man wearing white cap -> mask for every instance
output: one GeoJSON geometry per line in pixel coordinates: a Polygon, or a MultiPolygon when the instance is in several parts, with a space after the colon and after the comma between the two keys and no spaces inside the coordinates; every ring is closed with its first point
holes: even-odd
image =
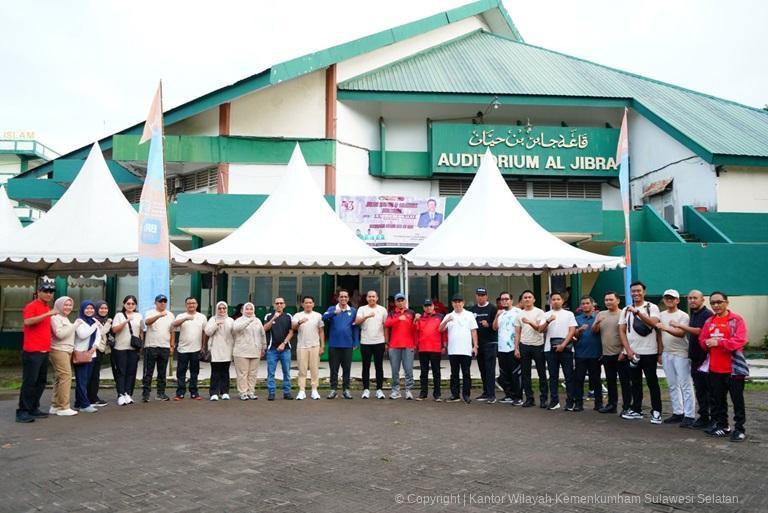
{"type": "Polygon", "coordinates": [[[663,421],[667,424],[679,424],[683,427],[691,427],[695,420],[695,402],[691,374],[691,361],[689,357],[689,349],[685,331],[680,326],[689,324],[689,315],[678,308],[679,300],[679,294],[677,290],[669,289],[663,292],[663,301],[666,309],[660,313],[660,321],[656,326],[661,333],[663,347],[662,364],[667,379],[673,410],[673,414],[663,421]]]}

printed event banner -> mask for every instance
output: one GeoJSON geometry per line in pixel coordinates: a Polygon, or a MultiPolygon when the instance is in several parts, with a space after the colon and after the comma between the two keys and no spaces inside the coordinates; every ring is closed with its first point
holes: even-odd
{"type": "Polygon", "coordinates": [[[445,208],[445,198],[414,198],[410,197],[381,195],[382,196],[337,196],[337,211],[341,219],[355,232],[358,237],[372,247],[400,247],[411,248],[417,245],[443,223],[445,208]]]}

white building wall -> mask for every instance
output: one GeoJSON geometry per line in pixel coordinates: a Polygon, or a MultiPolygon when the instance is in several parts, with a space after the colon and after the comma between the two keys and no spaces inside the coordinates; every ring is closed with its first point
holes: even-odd
{"type": "Polygon", "coordinates": [[[428,197],[433,195],[433,183],[428,180],[382,179],[370,175],[368,171],[368,151],[342,144],[337,144],[337,195],[400,195],[412,197],[428,197]]]}
{"type": "Polygon", "coordinates": [[[219,134],[219,108],[215,107],[175,124],[166,127],[166,135],[216,136],[219,134]]]}
{"type": "MultiPolygon", "coordinates": [[[[272,193],[277,186],[286,169],[286,165],[262,165],[240,164],[230,164],[229,171],[229,194],[263,194],[268,195],[272,193]]],[[[324,191],[324,166],[309,166],[310,173],[320,191],[324,191]]]]}
{"type": "Polygon", "coordinates": [[[768,168],[756,168],[730,167],[720,171],[720,175],[717,179],[717,211],[722,212],[768,212],[768,168]]]}
{"type": "Polygon", "coordinates": [[[645,199],[663,215],[663,207],[669,204],[674,206],[674,224],[679,227],[683,227],[682,206],[689,205],[714,209],[717,203],[714,166],[705,162],[646,118],[635,112],[631,112],[628,119],[630,158],[630,173],[631,205],[640,205],[644,203],[641,197],[645,187],[651,183],[668,178],[674,178],[672,192],[655,198],[645,199]]]}

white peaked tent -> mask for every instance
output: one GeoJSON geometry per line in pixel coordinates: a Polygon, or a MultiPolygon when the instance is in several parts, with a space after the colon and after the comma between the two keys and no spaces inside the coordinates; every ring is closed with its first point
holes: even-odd
{"type": "Polygon", "coordinates": [[[7,240],[22,230],[22,226],[16,214],[4,187],[0,187],[0,240],[7,240]]]}
{"type": "Polygon", "coordinates": [[[489,149],[484,156],[480,166],[467,192],[456,207],[438,229],[404,257],[411,272],[419,270],[465,272],[480,271],[484,274],[524,274],[550,271],[554,274],[608,270],[623,266],[623,259],[584,251],[559,239],[538,224],[520,204],[505,182],[489,149]]]}
{"type": "Polygon", "coordinates": [[[316,185],[297,143],[283,177],[274,191],[256,211],[239,228],[217,243],[185,253],[191,262],[233,267],[289,268],[349,268],[386,267],[392,265],[398,257],[382,255],[359,239],[331,208],[316,185]]]}
{"type": "MultiPolygon", "coordinates": [[[[65,274],[102,275],[109,272],[135,272],[138,258],[138,215],[119,189],[109,170],[98,145],[94,144],[81,170],[66,191],[47,213],[38,220],[7,239],[0,246],[0,268],[51,274],[65,274]]],[[[171,246],[172,257],[177,258],[183,254],[178,248],[171,246]]]]}

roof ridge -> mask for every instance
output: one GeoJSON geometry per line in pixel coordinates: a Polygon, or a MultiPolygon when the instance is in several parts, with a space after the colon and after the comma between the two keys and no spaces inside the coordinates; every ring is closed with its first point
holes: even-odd
{"type": "Polygon", "coordinates": [[[684,92],[731,104],[740,107],[759,112],[768,116],[768,111],[747,105],[731,100],[704,93],[652,78],[628,71],[606,65],[583,58],[567,54],[559,51],[528,43],[515,40],[499,34],[491,32],[484,32],[489,35],[495,37],[517,44],[541,50],[568,58],[574,60],[597,66],[611,71],[656,84],[672,88],[684,92]]]}

